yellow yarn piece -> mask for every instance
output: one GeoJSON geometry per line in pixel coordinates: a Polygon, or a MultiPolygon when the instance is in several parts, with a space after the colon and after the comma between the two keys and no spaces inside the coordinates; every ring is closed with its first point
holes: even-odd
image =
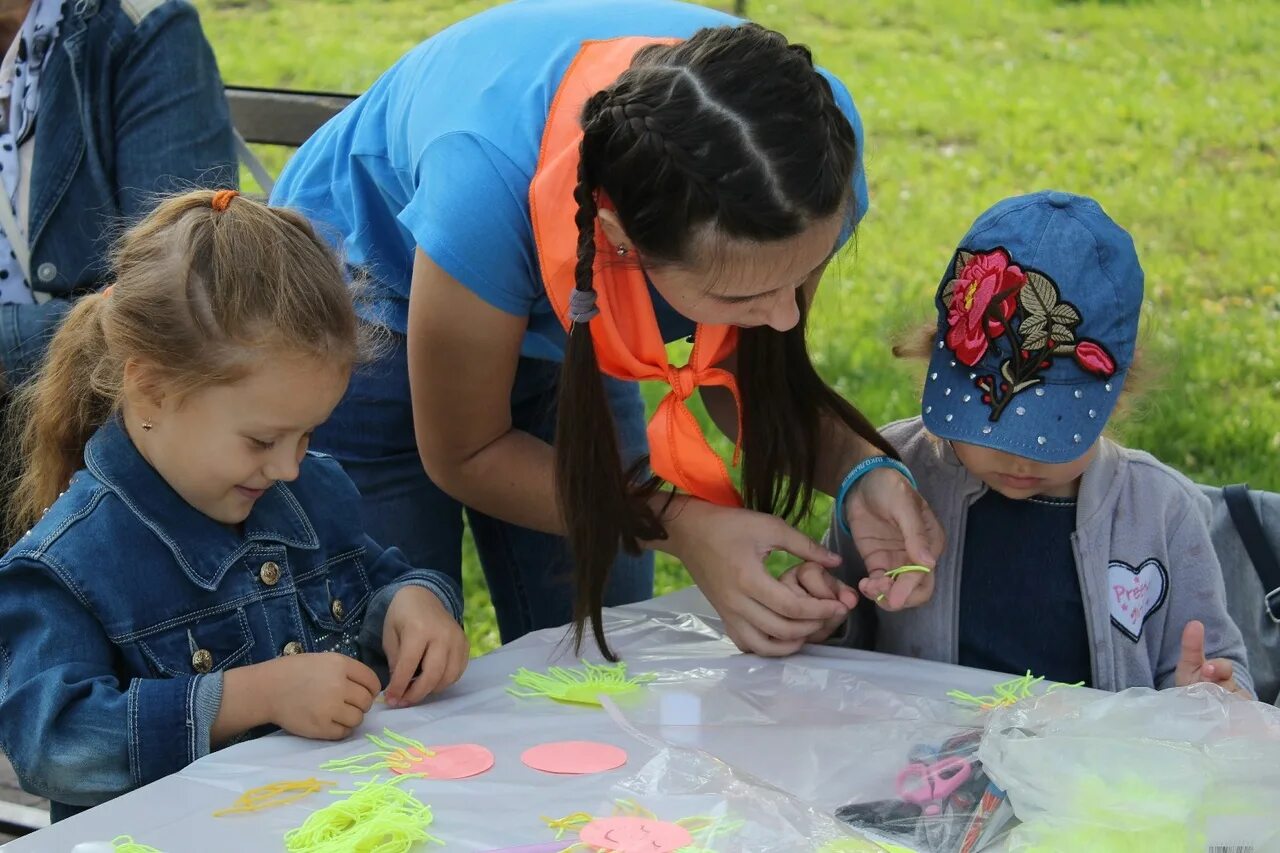
{"type": "Polygon", "coordinates": [[[361,773],[375,773],[382,770],[391,770],[401,774],[407,771],[417,762],[425,758],[434,757],[436,753],[417,740],[397,734],[384,726],[383,733],[385,740],[372,733],[365,735],[379,750],[347,758],[328,761],[320,766],[321,770],[356,774],[361,773]]]}
{"type": "MultiPolygon", "coordinates": [[[[960,690],[948,691],[947,696],[960,703],[976,705],[982,710],[986,710],[1013,705],[1018,701],[1034,696],[1033,688],[1041,682],[1045,680],[1045,676],[1033,677],[1029,669],[1023,676],[1007,680],[993,686],[993,695],[976,696],[960,690]]],[[[1046,692],[1065,687],[1083,687],[1084,681],[1072,684],[1051,684],[1046,692]]]]}
{"type": "MultiPolygon", "coordinates": [[[[689,817],[667,822],[683,827],[699,843],[681,848],[677,853],[715,853],[706,846],[717,837],[738,831],[744,824],[740,820],[719,820],[708,817],[689,817]]],[[[541,818],[550,828],[556,830],[555,840],[560,840],[566,833],[579,832],[598,817],[585,812],[576,812],[559,819],[541,818]]],[[[655,821],[663,820],[650,810],[631,800],[617,800],[611,817],[637,817],[655,821]]],[[[595,847],[579,842],[566,848],[560,853],[570,853],[574,851],[596,851],[595,847]]]]}
{"type": "Polygon", "coordinates": [[[429,834],[426,829],[433,821],[432,810],[397,785],[407,779],[422,778],[419,773],[396,777],[386,782],[375,780],[358,783],[355,791],[333,791],[348,796],[311,814],[301,826],[287,832],[283,838],[288,853],[407,853],[414,845],[425,842],[443,845],[443,841],[429,834]]]}
{"type": "Polygon", "coordinates": [[[886,571],[883,576],[890,578],[895,578],[901,575],[909,573],[930,573],[931,571],[928,567],[913,564],[911,565],[906,565],[886,571]]]}
{"type": "Polygon", "coordinates": [[[115,849],[115,853],[162,853],[158,849],[144,844],[139,843],[134,841],[131,836],[121,835],[112,840],[112,844],[115,849]]]}
{"type": "Polygon", "coordinates": [[[305,780],[291,780],[272,783],[244,792],[232,806],[212,813],[214,817],[256,812],[293,803],[305,797],[318,792],[336,783],[309,778],[305,780]]]}
{"type": "Polygon", "coordinates": [[[621,695],[633,692],[641,685],[654,679],[653,674],[642,674],[628,679],[626,664],[621,662],[614,665],[596,665],[583,660],[583,669],[550,667],[545,674],[522,668],[511,676],[514,686],[507,689],[510,694],[524,698],[547,698],[564,703],[594,706],[600,706],[599,695],[621,695]]]}

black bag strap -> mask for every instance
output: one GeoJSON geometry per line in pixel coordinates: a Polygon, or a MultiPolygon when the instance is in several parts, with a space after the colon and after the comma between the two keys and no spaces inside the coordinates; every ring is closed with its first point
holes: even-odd
{"type": "Polygon", "coordinates": [[[1250,499],[1247,483],[1224,486],[1222,493],[1231,518],[1260,579],[1265,593],[1265,605],[1272,619],[1280,623],[1280,560],[1270,545],[1264,533],[1259,515],[1250,499]]]}

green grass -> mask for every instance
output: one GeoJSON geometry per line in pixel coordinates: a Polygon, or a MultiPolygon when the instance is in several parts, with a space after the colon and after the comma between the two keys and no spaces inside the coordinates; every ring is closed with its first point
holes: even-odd
{"type": "MultiPolygon", "coordinates": [[[[1135,237],[1147,274],[1145,355],[1162,373],[1137,415],[1116,426],[1116,434],[1205,482],[1247,481],[1280,490],[1280,268],[1277,224],[1280,220],[1280,87],[1275,83],[1273,37],[1280,29],[1280,5],[1270,2],[1055,3],[1044,0],[959,4],[941,0],[750,0],[752,17],[814,47],[816,57],[849,84],[866,123],[873,206],[853,250],[840,258],[819,295],[810,340],[823,375],[879,422],[916,412],[921,368],[894,363],[886,345],[893,332],[930,316],[932,294],[956,242],[976,215],[1003,196],[1049,187],[1094,195],[1135,237]]],[[[197,0],[228,83],[359,92],[406,50],[442,27],[494,3],[438,0],[197,0]]],[[[473,551],[467,551],[468,629],[477,652],[493,647],[498,638],[473,551]]],[[[687,575],[670,561],[660,561],[659,592],[688,583],[687,575]]],[[[273,169],[285,155],[270,152],[273,169]]]]}

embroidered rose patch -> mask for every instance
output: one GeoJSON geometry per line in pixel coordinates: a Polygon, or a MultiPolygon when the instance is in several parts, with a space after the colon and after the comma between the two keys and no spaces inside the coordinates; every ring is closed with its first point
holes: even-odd
{"type": "Polygon", "coordinates": [[[1081,370],[1106,379],[1116,374],[1116,361],[1101,343],[1077,336],[1075,330],[1084,320],[1075,306],[1061,299],[1056,282],[1042,273],[1015,265],[1006,249],[998,248],[977,254],[960,249],[955,260],[952,278],[942,287],[940,298],[947,312],[944,342],[959,362],[975,367],[993,351],[999,360],[999,375],[981,374],[974,381],[991,412],[989,421],[997,421],[1014,396],[1045,381],[1042,374],[1059,358],[1071,358],[1081,370]]]}

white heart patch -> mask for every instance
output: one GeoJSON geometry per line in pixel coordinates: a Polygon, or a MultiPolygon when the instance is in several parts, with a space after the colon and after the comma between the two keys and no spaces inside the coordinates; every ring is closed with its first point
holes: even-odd
{"type": "Polygon", "coordinates": [[[1156,559],[1148,559],[1136,568],[1122,561],[1111,561],[1108,567],[1108,599],[1112,623],[1123,633],[1136,643],[1139,639],[1145,622],[1164,602],[1167,596],[1168,578],[1167,569],[1156,559]]]}

